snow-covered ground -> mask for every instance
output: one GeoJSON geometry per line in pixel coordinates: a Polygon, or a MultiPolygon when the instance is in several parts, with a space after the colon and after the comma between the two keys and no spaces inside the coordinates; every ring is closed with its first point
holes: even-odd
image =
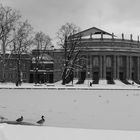
{"type": "MultiPolygon", "coordinates": [[[[71,89],[69,88],[74,89],[91,89],[89,90],[96,89],[140,89],[140,85],[139,85],[134,82],[134,84],[132,85],[127,85],[123,83],[119,80],[114,80],[115,84],[107,84],[107,81],[105,80],[99,80],[99,84],[92,84],[92,87],[88,86],[90,85],[89,83],[93,81],[91,79],[87,80],[85,80],[84,84],[76,84],[78,80],[76,78],[73,83],[74,83],[72,86],[72,83],[65,85],[61,85],[62,81],[59,81],[53,84],[45,83],[47,84],[38,84],[36,85],[32,83],[33,84],[28,83],[24,83],[20,86],[17,87],[15,84],[16,83],[0,83],[0,89],[2,88],[3,90],[3,88],[7,89],[8,87],[8,89],[15,88],[25,88],[23,89],[27,88],[29,89],[34,88],[38,88],[36,89],[40,88],[43,89],[41,88],[48,89],[71,89]]],[[[129,80],[130,84],[131,83],[133,82],[129,80]]]]}
{"type": "Polygon", "coordinates": [[[22,86],[17,88],[13,86],[8,84],[6,87],[9,85],[10,89],[6,88],[3,89],[1,84],[0,95],[0,116],[6,117],[8,120],[13,121],[22,115],[23,115],[26,122],[34,123],[39,120],[42,115],[44,115],[46,119],[45,125],[51,126],[68,127],[84,128],[101,129],[106,129],[129,130],[140,130],[140,124],[138,123],[140,119],[140,108],[139,110],[140,102],[140,90],[137,86],[127,85],[123,87],[119,88],[114,85],[108,85],[110,86],[104,85],[100,86],[95,84],[96,88],[92,87],[88,87],[87,83],[82,87],[75,87],[78,85],[70,86],[55,86],[49,86],[49,88],[45,85],[40,86],[36,86],[27,84],[23,84],[22,86]]]}
{"type": "Polygon", "coordinates": [[[50,127],[46,127],[26,126],[22,126],[16,125],[18,126],[4,124],[2,125],[0,125],[0,140],[139,140],[140,138],[140,132],[138,131],[128,131],[110,130],[102,130],[84,129],[66,128],[50,127]]]}
{"type": "MultiPolygon", "coordinates": [[[[73,137],[71,139],[79,139],[84,138],[89,140],[97,137],[97,140],[101,140],[105,138],[105,136],[108,140],[117,139],[115,140],[126,139],[140,139],[140,90],[139,85],[125,85],[117,80],[115,85],[111,85],[103,84],[104,82],[98,85],[94,85],[91,87],[87,86],[90,81],[86,80],[84,84],[80,85],[69,85],[63,86],[60,81],[53,85],[40,85],[36,86],[33,84],[24,84],[23,83],[21,87],[17,87],[13,84],[0,84],[0,116],[4,117],[8,119],[8,121],[14,121],[22,115],[24,117],[24,121],[35,124],[40,118],[44,114],[46,121],[43,127],[31,126],[25,126],[1,124],[2,129],[3,135],[11,136],[15,140],[13,135],[17,133],[25,136],[22,137],[26,140],[26,136],[23,131],[30,133],[31,137],[34,136],[39,139],[45,139],[50,136],[52,137],[60,137],[60,139],[70,139],[71,135],[73,137]],[[67,136],[62,136],[62,133],[66,134],[67,136]],[[11,128],[14,132],[12,134],[11,128]],[[56,127],[62,127],[60,128],[54,128],[56,127]],[[38,137],[36,136],[38,133],[38,137]]],[[[9,138],[5,139],[9,140],[9,138]]]]}

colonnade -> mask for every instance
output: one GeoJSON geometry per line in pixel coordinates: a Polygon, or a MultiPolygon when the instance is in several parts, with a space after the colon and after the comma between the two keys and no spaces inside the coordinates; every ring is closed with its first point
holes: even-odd
{"type": "Polygon", "coordinates": [[[98,75],[99,79],[106,79],[107,77],[107,73],[109,73],[110,71],[111,76],[109,76],[113,79],[121,79],[134,80],[139,80],[140,78],[140,57],[136,56],[132,56],[128,55],[125,56],[115,55],[110,56],[106,55],[101,55],[97,56],[92,55],[88,56],[89,61],[90,61],[88,66],[89,68],[87,70],[87,75],[88,77],[93,79],[95,71],[98,75]],[[94,62],[93,62],[95,57],[99,58],[98,59],[98,66],[94,66],[94,62]],[[108,66],[107,61],[107,57],[110,57],[111,65],[112,66],[108,66]]]}

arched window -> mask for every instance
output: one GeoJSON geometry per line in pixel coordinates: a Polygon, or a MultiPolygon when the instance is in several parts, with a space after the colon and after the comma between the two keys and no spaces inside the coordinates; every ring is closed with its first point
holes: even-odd
{"type": "Polygon", "coordinates": [[[123,67],[123,57],[121,55],[119,58],[119,66],[122,67],[123,67]]]}
{"type": "Polygon", "coordinates": [[[93,65],[94,67],[98,67],[99,65],[99,57],[94,57],[93,60],[93,65]]]}
{"type": "Polygon", "coordinates": [[[111,57],[107,57],[106,60],[106,65],[107,67],[111,67],[111,57]]]}
{"type": "Polygon", "coordinates": [[[79,61],[78,62],[81,67],[86,67],[87,59],[85,55],[81,56],[79,61]]]}

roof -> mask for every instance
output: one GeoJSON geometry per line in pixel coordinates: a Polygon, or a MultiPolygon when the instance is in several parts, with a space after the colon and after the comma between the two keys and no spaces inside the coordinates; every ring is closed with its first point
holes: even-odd
{"type": "Polygon", "coordinates": [[[73,35],[75,37],[82,36],[83,37],[92,35],[97,34],[103,34],[111,36],[115,36],[111,33],[109,33],[105,31],[95,27],[93,27],[88,29],[87,29],[73,35]]]}
{"type": "MultiPolygon", "coordinates": [[[[46,54],[42,54],[44,55],[40,55],[39,58],[39,60],[46,61],[53,61],[53,59],[50,55],[46,54]]],[[[36,59],[36,57],[39,57],[37,56],[35,57],[33,57],[32,60],[33,61],[37,60],[36,59]]]]}
{"type": "Polygon", "coordinates": [[[50,55],[46,54],[43,54],[43,56],[40,56],[42,60],[47,61],[52,61],[53,59],[50,55]]]}

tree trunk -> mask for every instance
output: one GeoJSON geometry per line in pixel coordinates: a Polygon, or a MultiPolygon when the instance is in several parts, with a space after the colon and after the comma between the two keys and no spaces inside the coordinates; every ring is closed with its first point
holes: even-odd
{"type": "Polygon", "coordinates": [[[21,78],[20,65],[20,54],[18,54],[17,63],[17,77],[16,86],[22,85],[21,84],[21,78]]]}
{"type": "Polygon", "coordinates": [[[3,38],[2,43],[2,54],[3,52],[2,57],[2,82],[5,82],[5,40],[3,38]]]}

